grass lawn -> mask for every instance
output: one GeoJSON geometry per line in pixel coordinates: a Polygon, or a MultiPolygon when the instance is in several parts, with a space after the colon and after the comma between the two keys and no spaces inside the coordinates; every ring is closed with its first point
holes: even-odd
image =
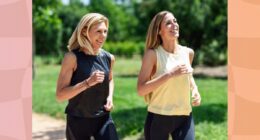
{"type": "MultiPolygon", "coordinates": [[[[120,139],[135,140],[142,136],[144,123],[146,115],[146,106],[142,97],[137,96],[136,90],[137,74],[140,68],[141,61],[140,58],[130,59],[117,58],[115,63],[114,74],[115,85],[114,102],[115,107],[112,113],[120,138],[120,139]]],[[[198,107],[193,108],[193,112],[196,132],[196,139],[201,140],[227,140],[227,79],[199,78],[194,77],[199,88],[202,98],[202,105],[198,107]]],[[[56,83],[60,67],[56,65],[46,65],[42,64],[42,58],[36,57],[36,75],[33,81],[33,112],[44,113],[57,118],[65,118],[64,109],[67,103],[66,102],[58,103],[55,98],[56,83]]]]}

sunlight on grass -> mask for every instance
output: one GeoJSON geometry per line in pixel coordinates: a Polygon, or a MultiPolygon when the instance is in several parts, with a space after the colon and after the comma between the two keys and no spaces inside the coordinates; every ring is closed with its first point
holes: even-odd
{"type": "MultiPolygon", "coordinates": [[[[143,137],[143,129],[146,116],[146,105],[144,102],[143,98],[138,96],[136,91],[137,77],[135,76],[139,71],[141,60],[139,59],[125,59],[117,58],[115,66],[115,84],[114,103],[115,107],[112,113],[113,118],[115,122],[120,139],[131,140],[136,140],[143,137]]],[[[201,140],[227,140],[227,80],[208,78],[195,78],[202,97],[202,106],[193,108],[193,114],[196,128],[196,139],[201,140]]],[[[44,113],[57,118],[65,118],[64,109],[67,103],[67,102],[58,103],[55,98],[56,83],[58,75],[61,66],[55,65],[36,65],[36,75],[33,81],[33,112],[44,113]]]]}
{"type": "Polygon", "coordinates": [[[118,58],[116,56],[116,61],[114,67],[114,75],[123,76],[127,77],[128,76],[134,76],[138,75],[139,72],[141,67],[141,57],[139,56],[135,56],[137,57],[132,58],[134,59],[118,58]]]}

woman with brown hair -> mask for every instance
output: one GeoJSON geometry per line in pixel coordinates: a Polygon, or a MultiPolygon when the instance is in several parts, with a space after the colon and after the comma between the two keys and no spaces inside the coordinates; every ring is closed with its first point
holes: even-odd
{"type": "Polygon", "coordinates": [[[192,73],[193,70],[191,66],[194,54],[194,51],[188,47],[182,46],[178,43],[179,31],[179,26],[176,19],[172,13],[167,11],[161,11],[151,21],[147,34],[146,43],[146,48],[142,63],[142,66],[138,78],[138,93],[140,96],[144,96],[148,106],[148,113],[145,124],[145,140],[167,140],[170,134],[174,140],[194,140],[194,124],[192,116],[192,110],[191,105],[196,106],[200,105],[201,98],[194,80],[192,73]],[[192,103],[190,103],[190,90],[192,94],[192,103]]]}

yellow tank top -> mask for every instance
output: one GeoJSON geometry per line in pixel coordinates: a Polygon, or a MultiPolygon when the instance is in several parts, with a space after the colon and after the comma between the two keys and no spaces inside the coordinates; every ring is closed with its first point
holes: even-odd
{"type": "MultiPolygon", "coordinates": [[[[148,111],[154,113],[164,115],[189,115],[192,109],[191,110],[190,99],[190,79],[191,73],[187,74],[185,74],[170,78],[170,79],[156,89],[151,93],[145,96],[145,100],[148,104],[148,111]]],[[[157,65],[156,72],[152,78],[152,79],[157,77],[163,74],[179,64],[185,64],[188,66],[189,70],[193,70],[192,69],[190,65],[188,48],[187,47],[179,46],[178,50],[174,54],[172,53],[166,52],[162,46],[160,46],[156,49],[155,50],[157,58],[157,65]]]]}

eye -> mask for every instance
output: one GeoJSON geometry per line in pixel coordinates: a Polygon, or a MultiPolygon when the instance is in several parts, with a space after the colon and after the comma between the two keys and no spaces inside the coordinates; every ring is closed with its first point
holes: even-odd
{"type": "Polygon", "coordinates": [[[177,23],[177,19],[174,19],[173,22],[176,23],[177,23]]]}
{"type": "Polygon", "coordinates": [[[166,24],[167,25],[171,24],[171,22],[169,21],[167,21],[166,24]]]}

